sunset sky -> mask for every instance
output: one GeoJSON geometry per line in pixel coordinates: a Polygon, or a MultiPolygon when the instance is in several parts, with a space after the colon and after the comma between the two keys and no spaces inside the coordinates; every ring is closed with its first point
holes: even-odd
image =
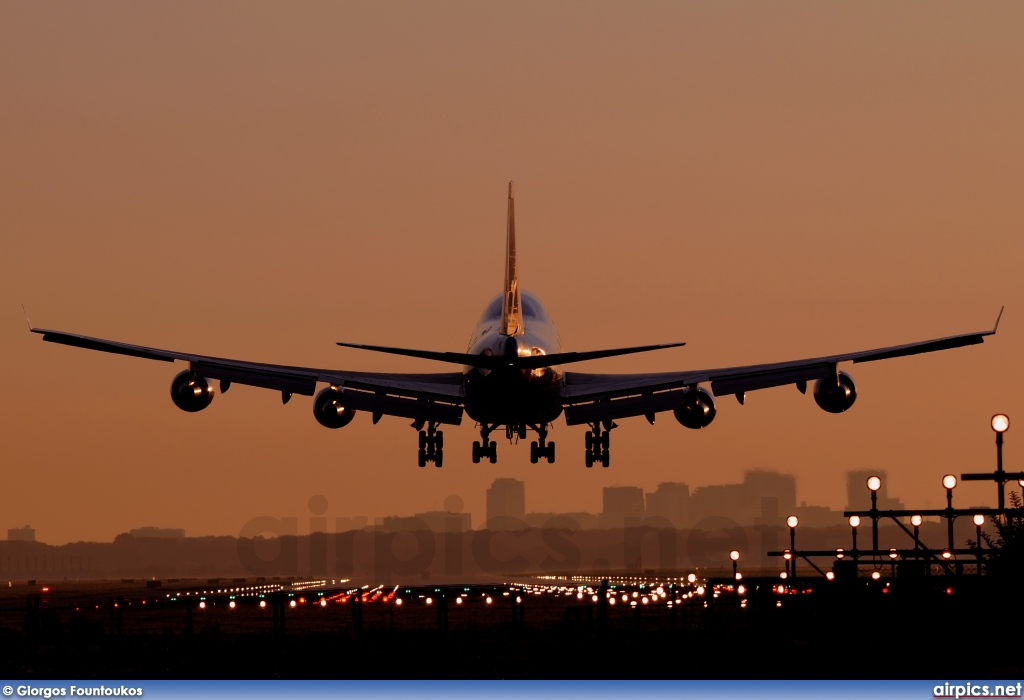
{"type": "MultiPolygon", "coordinates": [[[[107,539],[138,526],[184,527],[188,535],[235,534],[255,515],[307,517],[310,496],[326,496],[329,516],[376,518],[441,508],[447,495],[460,495],[476,526],[484,520],[484,491],[496,476],[523,479],[529,511],[600,511],[602,487],[681,481],[693,486],[740,481],[745,470],[768,467],[798,476],[798,501],[843,508],[848,469],[885,469],[890,493],[920,507],[942,505],[941,475],[994,467],[992,413],[1009,413],[1005,468],[1024,470],[1024,274],[1024,4],[1017,2],[315,2],[25,2],[0,3],[0,346],[5,374],[0,393],[0,531],[29,523],[45,543],[107,539]],[[668,414],[618,421],[610,468],[584,468],[584,427],[553,426],[557,463],[530,465],[528,446],[498,441],[499,464],[471,464],[472,420],[445,430],[445,467],[416,467],[416,435],[408,420],[359,414],[344,430],[327,430],[314,421],[311,399],[237,385],[197,415],[178,411],[168,397],[171,378],[184,367],[43,343],[26,329],[23,302],[35,325],[168,349],[273,363],[378,371],[449,371],[446,365],[337,347],[336,341],[462,351],[480,311],[502,284],[507,181],[515,180],[520,283],[544,299],[568,351],[686,340],[686,347],[577,365],[582,371],[639,372],[749,364],[853,351],[991,328],[1004,304],[1000,333],[980,346],[853,366],[859,399],[845,415],[829,415],[791,386],[750,393],[745,406],[721,396],[716,421],[705,431],[687,431],[668,414]]],[[[969,483],[956,491],[959,505],[994,504],[993,487],[969,483]]]]}

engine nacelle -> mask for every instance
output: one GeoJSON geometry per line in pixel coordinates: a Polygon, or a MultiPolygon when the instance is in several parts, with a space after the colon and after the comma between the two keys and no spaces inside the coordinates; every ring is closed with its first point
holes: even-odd
{"type": "Polygon", "coordinates": [[[173,380],[171,386],[171,395],[173,403],[180,409],[187,412],[197,412],[203,410],[211,404],[214,396],[214,389],[204,377],[193,375],[189,369],[178,374],[173,380]]]}
{"type": "Polygon", "coordinates": [[[846,372],[838,372],[838,380],[830,378],[817,380],[814,387],[814,400],[821,409],[831,413],[841,413],[849,409],[856,400],[856,389],[852,379],[846,372]]]}
{"type": "Polygon", "coordinates": [[[685,427],[692,429],[701,429],[707,427],[713,420],[716,414],[716,410],[713,399],[710,393],[701,387],[695,389],[687,388],[683,390],[686,398],[684,404],[673,411],[676,420],[685,427]]]}
{"type": "Polygon", "coordinates": [[[352,409],[342,406],[339,401],[342,393],[333,387],[327,387],[316,394],[313,407],[314,415],[317,421],[325,427],[333,429],[344,427],[352,421],[356,412],[352,409]]]}

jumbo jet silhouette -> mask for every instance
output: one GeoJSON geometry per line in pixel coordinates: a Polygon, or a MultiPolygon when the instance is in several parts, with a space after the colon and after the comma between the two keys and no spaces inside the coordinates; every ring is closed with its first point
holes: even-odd
{"type": "Polygon", "coordinates": [[[565,353],[546,309],[535,296],[518,288],[513,184],[509,183],[504,290],[487,305],[464,353],[339,343],[346,347],[434,360],[462,366],[461,372],[419,374],[361,372],[263,364],[146,347],[28,326],[49,342],[154,360],[187,362],[189,367],[173,377],[170,396],[178,408],[193,413],[209,407],[215,395],[214,380],[223,394],[234,382],[279,391],[286,404],[293,394],[314,396],[313,413],[320,425],[334,429],[348,425],[359,410],[371,413],[374,425],[385,415],[412,419],[419,436],[418,465],[423,468],[428,462],[443,466],[443,424],[459,425],[464,413],[477,422],[481,439],[472,445],[472,461],[497,461],[496,443],[489,437],[503,427],[507,438],[525,439],[529,429],[539,436],[531,445],[531,461],[555,461],[555,443],[546,439],[552,422],[563,414],[567,425],[588,424],[585,442],[585,465],[610,465],[609,434],[618,419],[643,415],[653,424],[656,413],[670,411],[681,425],[691,429],[705,429],[717,415],[713,396],[734,395],[741,405],[748,391],[794,383],[802,394],[812,380],[816,405],[831,413],[841,413],[852,407],[857,395],[851,375],[837,369],[840,362],[867,362],[982,343],[985,336],[996,334],[999,316],[993,329],[878,349],[760,365],[644,374],[597,374],[562,371],[561,366],[582,361],[681,346],[677,343],[565,353]]]}

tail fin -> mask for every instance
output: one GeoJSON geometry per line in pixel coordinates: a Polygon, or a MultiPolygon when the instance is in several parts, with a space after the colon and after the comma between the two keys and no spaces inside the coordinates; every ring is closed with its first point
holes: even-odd
{"type": "Polygon", "coordinates": [[[514,215],[514,184],[509,182],[508,201],[507,246],[506,252],[505,279],[503,298],[502,315],[500,333],[509,337],[524,334],[523,320],[521,310],[521,298],[518,286],[516,258],[515,228],[514,215]]]}

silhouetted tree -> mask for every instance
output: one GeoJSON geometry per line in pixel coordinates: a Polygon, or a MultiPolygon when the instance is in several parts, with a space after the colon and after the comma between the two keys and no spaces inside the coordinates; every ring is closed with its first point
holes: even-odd
{"type": "MultiPolygon", "coordinates": [[[[981,537],[987,547],[988,574],[993,576],[1018,578],[1024,576],[1024,502],[1018,492],[1011,491],[1009,495],[1010,511],[1006,514],[992,516],[990,520],[997,531],[995,537],[983,531],[981,537]]],[[[974,540],[968,540],[968,545],[972,548],[977,548],[980,544],[974,540]]]]}

